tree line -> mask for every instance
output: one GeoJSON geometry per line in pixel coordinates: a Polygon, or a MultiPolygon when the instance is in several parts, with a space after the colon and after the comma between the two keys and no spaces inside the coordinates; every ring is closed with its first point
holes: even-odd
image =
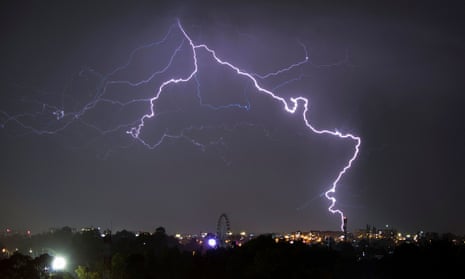
{"type": "Polygon", "coordinates": [[[34,236],[25,240],[29,246],[49,246],[51,250],[59,251],[69,257],[68,269],[64,272],[52,274],[47,270],[53,257],[47,253],[35,257],[17,252],[0,260],[0,279],[25,278],[29,279],[44,278],[70,278],[89,279],[112,278],[117,279],[148,278],[396,278],[408,276],[449,277],[460,272],[465,260],[465,247],[444,239],[438,240],[426,245],[406,243],[396,247],[393,251],[380,258],[361,258],[357,249],[349,243],[338,243],[331,247],[324,245],[308,245],[297,241],[293,243],[277,242],[269,235],[261,235],[247,242],[242,247],[209,249],[194,242],[181,245],[175,238],[166,234],[164,228],[158,228],[155,233],[138,235],[124,230],[111,235],[111,241],[106,241],[98,229],[75,233],[67,227],[47,234],[34,236]]]}

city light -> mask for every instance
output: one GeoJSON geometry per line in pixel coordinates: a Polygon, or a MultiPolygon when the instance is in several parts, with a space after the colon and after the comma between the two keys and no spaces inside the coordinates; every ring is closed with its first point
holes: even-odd
{"type": "Polygon", "coordinates": [[[208,241],[208,245],[213,248],[216,247],[217,243],[216,239],[212,238],[211,237],[208,241]]]}
{"type": "Polygon", "coordinates": [[[55,256],[52,263],[52,269],[56,271],[58,271],[63,270],[66,266],[66,260],[65,258],[60,256],[55,256]]]}

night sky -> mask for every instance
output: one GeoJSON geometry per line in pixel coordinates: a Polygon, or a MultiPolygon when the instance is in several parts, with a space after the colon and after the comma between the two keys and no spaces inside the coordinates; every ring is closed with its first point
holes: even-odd
{"type": "Polygon", "coordinates": [[[402,231],[428,231],[465,233],[465,109],[465,6],[454,1],[371,1],[349,4],[303,1],[254,1],[217,4],[213,2],[147,1],[138,3],[107,1],[3,1],[0,8],[1,31],[0,58],[0,227],[37,232],[66,225],[77,228],[91,226],[106,228],[153,231],[157,226],[164,226],[168,233],[214,231],[221,212],[229,215],[232,231],[270,232],[300,230],[339,230],[339,217],[328,212],[329,201],[322,196],[352,154],[355,142],[312,133],[304,126],[300,110],[294,114],[286,113],[281,104],[254,89],[250,81],[219,65],[204,51],[198,51],[198,75],[189,82],[167,87],[156,106],[157,116],[147,122],[140,136],[151,146],[163,139],[163,143],[152,150],[126,133],[150,108],[149,98],[153,96],[163,81],[188,76],[193,68],[192,52],[176,24],[177,17],[195,44],[204,43],[216,51],[219,57],[251,73],[264,75],[303,61],[308,51],[309,61],[279,75],[259,80],[260,85],[285,98],[304,96],[310,100],[308,116],[314,127],[356,134],[362,138],[360,155],[338,186],[336,207],[344,211],[349,220],[349,232],[370,224],[378,226],[390,225],[402,231]],[[152,76],[167,65],[178,47],[171,65],[164,73],[152,76]],[[177,138],[163,138],[163,134],[182,135],[177,138]],[[144,80],[150,80],[138,87],[133,84],[144,80]]]}

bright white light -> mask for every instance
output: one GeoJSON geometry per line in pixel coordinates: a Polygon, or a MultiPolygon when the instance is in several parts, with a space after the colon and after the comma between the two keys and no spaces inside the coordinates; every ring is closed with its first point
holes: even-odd
{"type": "Polygon", "coordinates": [[[65,258],[64,258],[60,256],[55,256],[52,263],[52,269],[55,270],[63,270],[66,266],[66,262],[65,258]]]}
{"type": "Polygon", "coordinates": [[[208,245],[211,247],[215,247],[217,243],[217,242],[214,238],[210,238],[208,241],[208,245]]]}

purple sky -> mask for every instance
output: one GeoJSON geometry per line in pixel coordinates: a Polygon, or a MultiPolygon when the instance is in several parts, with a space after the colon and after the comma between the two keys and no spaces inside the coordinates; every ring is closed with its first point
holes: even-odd
{"type": "Polygon", "coordinates": [[[4,124],[0,131],[0,228],[30,229],[34,232],[67,225],[72,227],[97,226],[151,231],[160,226],[166,227],[167,233],[213,231],[220,213],[228,213],[233,231],[245,230],[259,232],[339,228],[339,218],[327,212],[329,203],[322,195],[353,152],[353,142],[309,133],[300,116],[287,114],[280,104],[254,89],[249,81],[216,64],[206,52],[199,53],[197,81],[168,87],[157,105],[157,117],[148,122],[141,136],[152,145],[166,134],[184,135],[178,139],[168,139],[152,151],[125,133],[149,108],[149,102],[138,101],[124,106],[111,104],[106,100],[125,102],[150,98],[164,80],[187,76],[193,67],[191,51],[175,27],[162,43],[149,45],[163,39],[178,18],[196,44],[207,43],[222,58],[247,71],[259,74],[272,72],[303,60],[307,49],[309,61],[281,75],[261,81],[261,85],[285,98],[304,96],[310,100],[309,120],[318,128],[358,134],[363,140],[360,156],[338,187],[338,206],[349,217],[349,231],[371,224],[378,226],[389,224],[399,229],[465,233],[462,213],[464,208],[465,102],[463,75],[465,65],[464,6],[453,1],[446,4],[421,2],[342,5],[290,1],[286,4],[262,2],[215,5],[205,1],[195,4],[172,0],[165,4],[100,1],[97,5],[91,1],[34,1],[27,5],[10,1],[1,5],[0,123],[4,124]],[[140,82],[166,66],[178,46],[179,50],[168,70],[140,86],[131,86],[121,81],[140,82]],[[38,135],[37,131],[58,131],[50,135],[38,135]],[[112,75],[107,75],[123,64],[127,66],[112,75]],[[77,120],[71,116],[83,111],[77,120]],[[105,94],[92,103],[103,90],[105,94]],[[62,110],[65,118],[57,119],[62,110]]]}

